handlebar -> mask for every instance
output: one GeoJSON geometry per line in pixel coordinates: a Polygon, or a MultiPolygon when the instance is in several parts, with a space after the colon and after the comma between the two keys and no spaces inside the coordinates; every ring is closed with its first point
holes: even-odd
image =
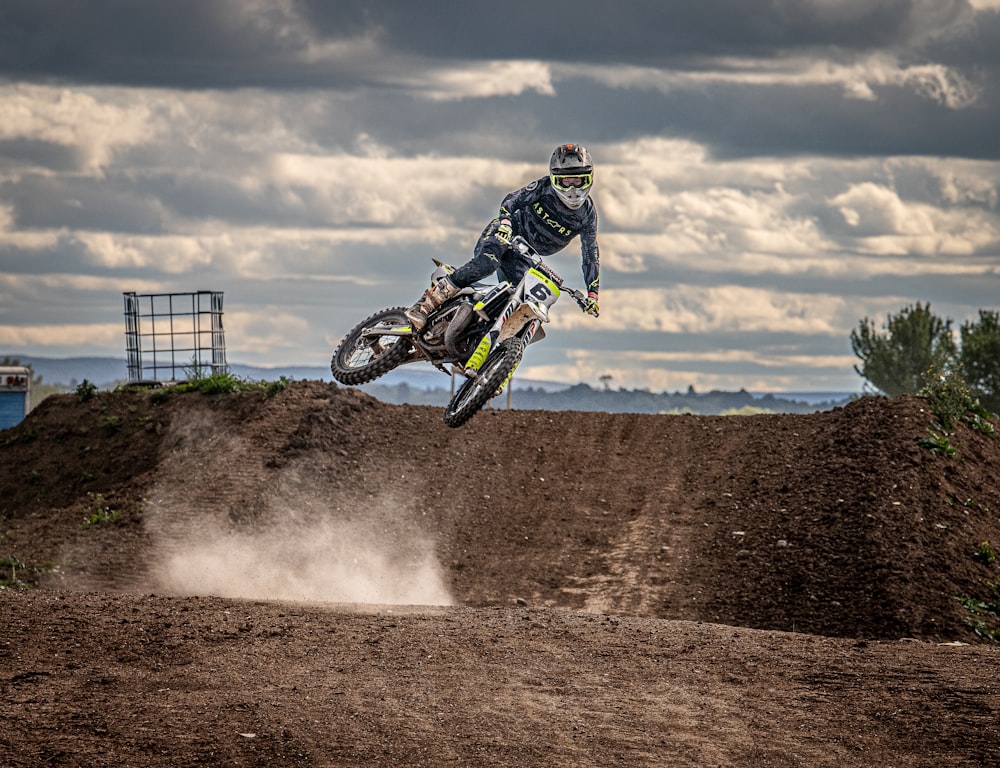
{"type": "Polygon", "coordinates": [[[510,246],[523,256],[527,256],[534,262],[540,261],[541,257],[533,247],[526,241],[522,235],[515,235],[510,242],[510,246]]]}
{"type": "MultiPolygon", "coordinates": [[[[520,254],[530,259],[533,265],[537,266],[544,263],[542,256],[520,235],[518,235],[511,239],[510,246],[520,254]]],[[[588,312],[588,307],[587,301],[588,297],[586,293],[577,289],[560,286],[562,291],[570,294],[577,304],[581,311],[588,312]]]]}

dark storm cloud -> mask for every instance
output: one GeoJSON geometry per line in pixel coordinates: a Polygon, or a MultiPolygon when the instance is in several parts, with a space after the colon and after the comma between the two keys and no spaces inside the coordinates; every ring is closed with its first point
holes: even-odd
{"type": "MultiPolygon", "coordinates": [[[[0,77],[16,81],[93,83],[190,89],[247,87],[346,90],[366,87],[369,97],[330,117],[329,136],[364,131],[407,155],[437,149],[445,136],[452,153],[476,153],[481,136],[516,134],[544,145],[571,123],[587,124],[588,141],[616,141],[654,133],[685,137],[706,144],[719,157],[798,154],[999,156],[1000,95],[995,74],[1000,56],[1000,12],[973,13],[967,0],[642,0],[619,5],[600,0],[515,3],[390,2],[301,0],[285,3],[226,0],[76,0],[8,0],[0,5],[0,77]],[[665,92],[652,85],[596,85],[590,75],[558,75],[558,110],[548,94],[522,93],[515,107],[486,98],[433,101],[407,90],[425,84],[433,67],[515,59],[574,65],[639,66],[680,74],[701,71],[738,75],[737,66],[783,67],[787,75],[764,83],[735,80],[676,82],[665,92]],[[798,82],[787,60],[853,63],[883,53],[904,67],[949,66],[966,81],[957,86],[945,73],[941,89],[966,86],[976,96],[955,108],[928,72],[925,82],[865,82],[870,98],[850,98],[841,83],[798,82]]],[[[509,142],[490,151],[497,157],[515,151],[509,142]]],[[[67,161],[55,155],[41,164],[67,161]]]]}
{"type": "Polygon", "coordinates": [[[18,138],[0,141],[0,171],[19,168],[29,165],[57,172],[71,172],[79,169],[83,161],[77,148],[53,142],[28,138],[18,138]]]}
{"type": "Polygon", "coordinates": [[[960,110],[950,109],[899,85],[876,86],[877,100],[846,99],[841,88],[834,86],[797,87],[780,84],[752,87],[726,84],[707,92],[687,91],[650,98],[664,115],[659,130],[709,144],[718,157],[779,156],[810,154],[851,156],[928,155],[1000,159],[1000,140],[994,127],[1000,123],[1000,100],[992,100],[960,110]]]}
{"type": "Polygon", "coordinates": [[[981,12],[972,17],[968,15],[963,16],[963,23],[957,25],[946,33],[935,35],[927,40],[920,50],[926,59],[943,62],[970,72],[991,71],[991,76],[995,77],[1000,65],[1000,9],[981,12]]]}
{"type": "Polygon", "coordinates": [[[56,274],[89,269],[87,251],[84,245],[70,235],[63,235],[47,247],[20,247],[0,244],[0,275],[41,275],[56,274]]]}
{"type": "MultiPolygon", "coordinates": [[[[714,57],[770,57],[817,49],[857,52],[903,48],[923,44],[930,30],[945,29],[970,15],[966,0],[872,0],[840,3],[794,0],[645,0],[620,4],[603,0],[495,3],[469,2],[390,2],[301,0],[288,4],[246,3],[235,0],[74,0],[6,0],[0,7],[0,73],[12,79],[187,87],[291,86],[332,87],[377,81],[384,72],[375,58],[313,56],[317,45],[372,38],[384,58],[406,53],[410,58],[480,60],[526,59],[559,62],[694,67],[714,57]]],[[[939,52],[963,57],[966,46],[941,44],[939,52]]],[[[996,59],[996,45],[983,52],[996,59]]]]}
{"type": "MultiPolygon", "coordinates": [[[[220,88],[246,86],[321,85],[332,74],[302,59],[310,42],[308,29],[296,26],[294,18],[287,18],[280,5],[249,4],[236,0],[83,0],[67,3],[61,0],[10,0],[0,5],[0,75],[19,80],[205,88],[220,88]]],[[[337,37],[350,40],[362,29],[344,13],[339,16],[337,37]]],[[[340,77],[350,77],[348,66],[341,64],[340,77]]]]}
{"type": "Polygon", "coordinates": [[[16,226],[24,231],[67,228],[79,230],[115,231],[150,234],[164,234],[162,209],[154,199],[137,196],[129,186],[119,187],[112,184],[95,184],[92,180],[76,177],[53,177],[28,175],[15,182],[0,184],[0,199],[11,207],[16,226]]]}
{"type": "Polygon", "coordinates": [[[970,8],[965,0],[868,0],[864,2],[819,3],[800,0],[636,0],[625,3],[610,3],[605,0],[558,0],[546,2],[499,3],[403,2],[378,4],[378,13],[365,14],[372,4],[363,0],[335,3],[307,0],[301,5],[318,31],[336,35],[343,24],[364,18],[384,32],[387,49],[470,59],[520,58],[570,62],[628,62],[667,63],[720,55],[766,55],[780,50],[837,47],[852,50],[870,50],[909,44],[925,29],[949,25],[970,8]]]}

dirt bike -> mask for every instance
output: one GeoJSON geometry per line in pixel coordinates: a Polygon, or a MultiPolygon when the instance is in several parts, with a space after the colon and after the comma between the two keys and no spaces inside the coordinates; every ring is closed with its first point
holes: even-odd
{"type": "MultiPolygon", "coordinates": [[[[406,307],[392,307],[374,313],[350,330],[333,353],[331,368],[334,379],[342,384],[357,385],[371,381],[404,364],[426,360],[446,374],[462,373],[466,378],[445,408],[444,421],[450,427],[460,427],[508,385],[527,345],[546,336],[542,324],[548,321],[549,310],[563,291],[570,294],[583,311],[587,311],[587,295],[580,290],[563,287],[563,280],[522,237],[516,236],[510,246],[532,263],[516,287],[506,280],[495,284],[478,283],[463,289],[430,315],[423,329],[416,332],[405,315],[406,307]]],[[[436,267],[431,276],[434,282],[453,272],[454,268],[434,258],[436,267]]]]}

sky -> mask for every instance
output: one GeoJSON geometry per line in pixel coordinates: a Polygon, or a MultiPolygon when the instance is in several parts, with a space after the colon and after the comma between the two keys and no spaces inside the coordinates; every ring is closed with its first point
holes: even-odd
{"type": "MultiPolygon", "coordinates": [[[[602,284],[599,319],[583,315],[567,297],[554,307],[546,340],[527,349],[519,378],[653,390],[861,391],[849,334],[866,317],[877,323],[919,301],[957,327],[1000,302],[1000,0],[550,0],[542,2],[299,0],[4,0],[0,5],[0,356],[126,356],[122,293],[223,292],[228,361],[258,366],[327,365],[333,348],[351,326],[378,308],[412,304],[428,283],[433,257],[460,266],[505,194],[545,174],[552,149],[563,142],[584,143],[595,160],[602,284]]],[[[576,241],[549,261],[573,287],[583,284],[576,241]]]]}

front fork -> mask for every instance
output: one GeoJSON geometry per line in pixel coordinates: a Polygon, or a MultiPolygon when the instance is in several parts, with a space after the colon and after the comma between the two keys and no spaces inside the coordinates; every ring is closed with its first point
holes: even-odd
{"type": "Polygon", "coordinates": [[[464,366],[463,372],[467,377],[475,379],[490,353],[498,343],[517,334],[523,339],[525,346],[530,343],[537,331],[541,326],[542,320],[536,316],[531,319],[523,326],[520,332],[505,332],[511,325],[510,320],[526,307],[530,312],[534,312],[530,305],[522,304],[502,326],[492,328],[483,338],[464,366]]]}

